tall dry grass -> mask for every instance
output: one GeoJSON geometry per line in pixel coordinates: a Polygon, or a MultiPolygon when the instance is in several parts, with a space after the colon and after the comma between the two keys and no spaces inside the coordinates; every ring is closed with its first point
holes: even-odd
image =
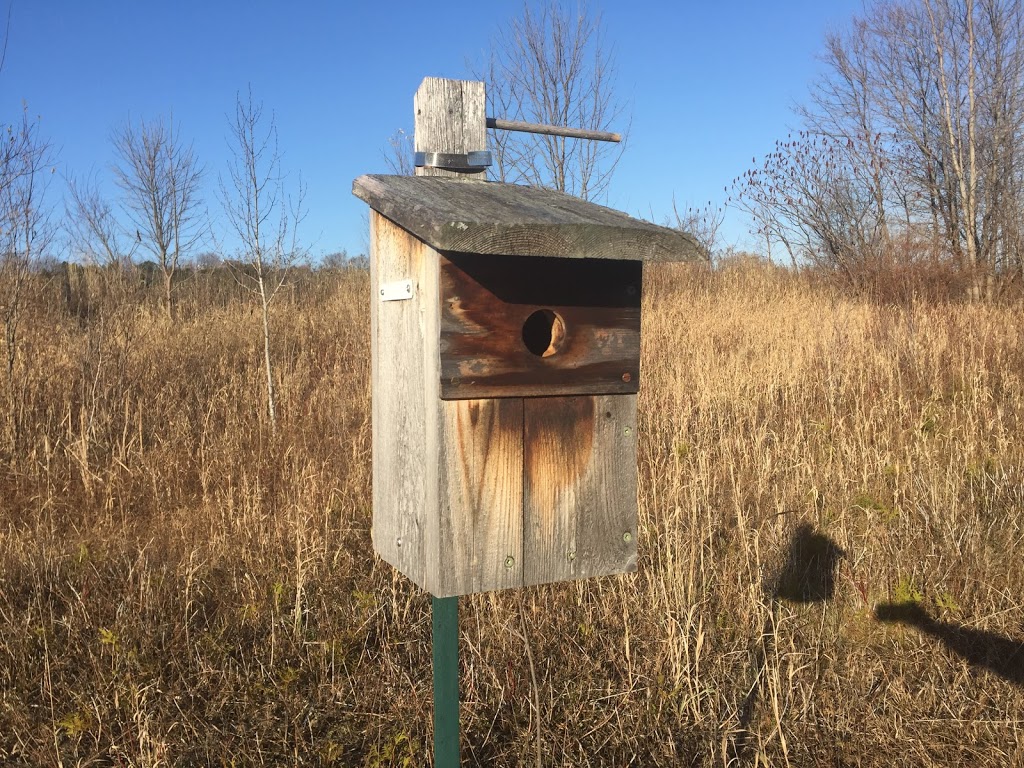
{"type": "MultiPolygon", "coordinates": [[[[1024,765],[1024,612],[1022,604],[1024,353],[1020,305],[878,305],[850,299],[780,271],[749,266],[710,273],[681,267],[647,270],[640,439],[640,568],[637,575],[463,598],[461,632],[464,761],[484,765],[569,765],[1024,765]]],[[[281,399],[279,435],[273,439],[264,416],[258,315],[242,293],[206,274],[179,286],[179,320],[169,324],[145,288],[92,271],[38,280],[15,367],[0,396],[0,763],[14,765],[422,765],[430,762],[429,600],[373,557],[370,542],[368,279],[358,271],[307,275],[276,309],[274,345],[281,399]]]]}

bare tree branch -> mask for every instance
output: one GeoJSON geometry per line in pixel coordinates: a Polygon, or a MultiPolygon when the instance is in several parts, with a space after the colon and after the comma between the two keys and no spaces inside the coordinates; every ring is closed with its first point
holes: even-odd
{"type": "MultiPolygon", "coordinates": [[[[47,251],[54,239],[54,231],[46,198],[48,180],[53,171],[51,145],[39,135],[39,121],[32,121],[24,106],[20,125],[0,126],[4,139],[0,144],[0,320],[3,324],[7,393],[13,399],[16,389],[16,378],[21,323],[32,271],[47,251]]],[[[16,413],[10,422],[12,431],[7,435],[10,449],[16,449],[19,438],[20,416],[16,413]]],[[[12,400],[8,405],[14,413],[16,403],[12,400]]]]}
{"type": "MultiPolygon", "coordinates": [[[[497,118],[624,133],[628,127],[615,124],[629,119],[625,105],[615,98],[614,57],[605,44],[600,14],[590,15],[584,2],[574,6],[575,11],[565,9],[557,0],[549,0],[537,12],[524,3],[522,15],[511,20],[492,42],[490,55],[484,66],[478,66],[474,76],[488,83],[488,111],[497,118]]],[[[498,180],[553,188],[588,200],[604,196],[625,145],[554,136],[495,131],[493,136],[496,164],[491,174],[498,180]]]]}
{"type": "Polygon", "coordinates": [[[65,203],[65,225],[74,248],[84,255],[87,260],[102,265],[108,265],[124,268],[132,266],[134,255],[140,243],[133,233],[129,236],[118,220],[110,203],[100,193],[98,187],[92,179],[78,180],[73,177],[68,179],[68,198],[65,203]]]}
{"type": "Polygon", "coordinates": [[[719,245],[719,234],[724,218],[724,210],[720,207],[715,207],[709,202],[702,207],[688,206],[682,212],[678,207],[674,196],[672,203],[673,217],[667,224],[694,237],[700,247],[704,258],[708,263],[712,262],[719,245]]]}
{"type": "Polygon", "coordinates": [[[172,118],[150,122],[142,121],[136,127],[129,122],[113,134],[112,140],[119,162],[114,166],[115,178],[123,194],[122,201],[125,213],[136,227],[136,242],[153,255],[164,277],[164,302],[168,319],[173,317],[172,291],[175,274],[183,260],[200,244],[205,233],[200,192],[203,171],[190,145],[183,144],[172,118]]]}
{"type": "Polygon", "coordinates": [[[305,188],[300,177],[292,196],[285,191],[276,124],[273,114],[265,120],[262,103],[254,102],[250,87],[246,101],[238,94],[235,114],[229,125],[229,143],[232,153],[227,180],[220,178],[220,199],[228,221],[240,243],[239,260],[245,267],[238,278],[247,282],[253,294],[259,298],[263,333],[263,350],[267,397],[267,412],[272,432],[276,434],[278,417],[276,393],[271,352],[271,307],[291,268],[306,254],[297,236],[305,215],[305,188]]]}
{"type": "Polygon", "coordinates": [[[399,129],[388,138],[388,144],[384,151],[385,161],[391,173],[398,175],[413,175],[415,171],[413,136],[412,132],[403,129],[399,129]]]}
{"type": "Polygon", "coordinates": [[[825,59],[828,71],[813,87],[810,106],[798,110],[805,127],[796,140],[779,142],[760,167],[752,168],[734,184],[739,204],[752,213],[759,231],[771,242],[784,243],[796,257],[846,270],[922,252],[917,246],[901,255],[902,242],[930,242],[927,251],[971,276],[974,296],[993,296],[1000,278],[1024,275],[1022,231],[1024,220],[1024,9],[1016,0],[874,0],[844,33],[828,37],[825,59]]]}

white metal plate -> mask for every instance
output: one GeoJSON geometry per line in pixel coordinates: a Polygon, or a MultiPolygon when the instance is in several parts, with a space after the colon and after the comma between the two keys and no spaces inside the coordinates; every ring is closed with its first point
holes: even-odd
{"type": "Polygon", "coordinates": [[[408,279],[382,284],[379,291],[381,301],[396,301],[410,299],[413,295],[412,279],[408,279]]]}

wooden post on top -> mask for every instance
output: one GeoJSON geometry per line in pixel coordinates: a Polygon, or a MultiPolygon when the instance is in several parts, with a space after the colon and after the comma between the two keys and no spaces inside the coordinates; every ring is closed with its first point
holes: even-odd
{"type": "MultiPolygon", "coordinates": [[[[462,154],[486,150],[485,88],[482,82],[460,81],[429,77],[424,79],[414,97],[414,152],[462,154]]],[[[434,727],[434,758],[436,768],[458,768],[460,763],[459,732],[458,596],[442,598],[432,597],[432,620],[434,727]]],[[[470,180],[486,179],[486,168],[475,171],[455,171],[432,167],[416,167],[416,176],[444,176],[470,180]]]]}
{"type": "MultiPolygon", "coordinates": [[[[414,97],[415,116],[414,151],[459,154],[486,150],[486,104],[484,82],[462,81],[428,77],[423,80],[414,97]]],[[[471,180],[482,180],[486,178],[486,169],[468,172],[446,170],[441,168],[421,167],[415,171],[417,176],[445,176],[471,180]]]]}

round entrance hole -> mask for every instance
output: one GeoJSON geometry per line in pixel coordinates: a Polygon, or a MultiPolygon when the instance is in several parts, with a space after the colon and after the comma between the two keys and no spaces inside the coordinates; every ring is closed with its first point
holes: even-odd
{"type": "Polygon", "coordinates": [[[534,312],[528,317],[524,323],[522,331],[522,338],[525,345],[532,354],[542,357],[548,357],[558,352],[565,337],[565,327],[562,318],[552,310],[542,309],[534,312]]]}

